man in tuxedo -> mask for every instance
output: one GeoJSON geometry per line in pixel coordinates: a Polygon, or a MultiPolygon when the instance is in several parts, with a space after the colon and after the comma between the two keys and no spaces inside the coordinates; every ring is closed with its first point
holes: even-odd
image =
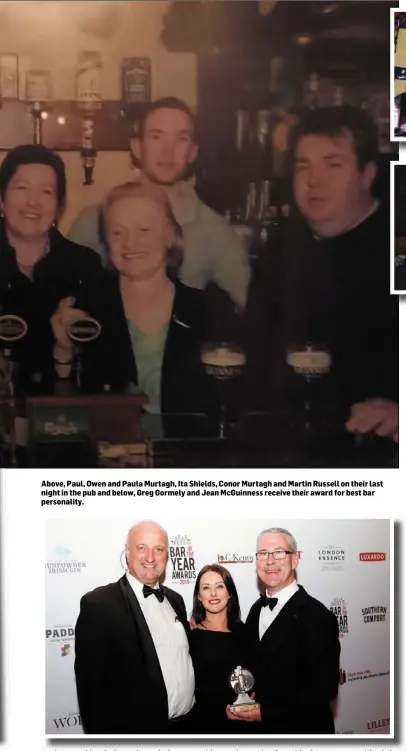
{"type": "Polygon", "coordinates": [[[246,623],[247,638],[253,649],[253,671],[255,679],[255,698],[259,705],[256,709],[233,715],[227,706],[226,713],[229,718],[257,723],[254,732],[278,734],[335,734],[334,723],[330,702],[337,696],[339,681],[339,664],[340,648],[337,619],[323,604],[311,596],[296,582],[295,571],[299,561],[296,541],[288,531],[280,528],[272,528],[259,533],[256,556],[258,577],[265,587],[265,591],[251,608],[246,623]]]}
{"type": "Polygon", "coordinates": [[[167,533],[153,521],[143,521],[130,529],[125,547],[127,572],[118,582],[97,588],[82,597],[76,629],[76,648],[75,671],[80,712],[85,733],[97,734],[188,733],[194,699],[194,674],[189,649],[188,633],[189,627],[184,601],[179,594],[158,583],[165,571],[168,554],[167,533]]]}

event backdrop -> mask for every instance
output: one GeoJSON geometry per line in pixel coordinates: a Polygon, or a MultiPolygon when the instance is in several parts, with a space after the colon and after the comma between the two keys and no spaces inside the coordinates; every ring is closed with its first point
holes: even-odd
{"type": "MultiPolygon", "coordinates": [[[[181,593],[190,612],[195,579],[200,568],[207,563],[219,562],[228,567],[235,580],[240,597],[243,620],[258,595],[254,556],[258,532],[270,526],[287,527],[296,537],[300,554],[298,582],[336,614],[340,630],[341,652],[341,673],[339,695],[336,705],[336,731],[341,734],[389,733],[390,673],[390,523],[385,520],[302,520],[198,521],[160,521],[169,535],[169,556],[165,584],[181,593]]],[[[50,735],[83,732],[78,711],[74,673],[74,631],[81,596],[96,587],[117,580],[123,574],[120,559],[128,529],[136,520],[74,520],[48,520],[47,529],[46,573],[46,731],[50,735]]]]}

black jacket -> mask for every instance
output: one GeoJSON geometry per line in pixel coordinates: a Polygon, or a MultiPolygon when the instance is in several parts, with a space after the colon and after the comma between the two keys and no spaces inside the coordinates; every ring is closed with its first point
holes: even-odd
{"type": "MultiPolygon", "coordinates": [[[[168,723],[168,702],[165,684],[153,640],[137,599],[127,579],[124,575],[118,582],[100,587],[81,597],[80,612],[76,626],[75,656],[75,670],[78,699],[84,732],[90,734],[121,734],[166,733],[168,723]]],[[[164,593],[188,635],[189,631],[186,610],[182,596],[165,586],[164,593]]]]}
{"type": "Polygon", "coordinates": [[[254,725],[253,730],[258,733],[287,734],[331,734],[335,733],[333,715],[329,704],[338,694],[340,645],[336,617],[321,603],[312,597],[301,587],[287,602],[260,640],[258,626],[262,600],[258,599],[251,608],[246,623],[246,634],[253,649],[253,671],[255,678],[256,698],[261,706],[262,722],[254,725]]]}
{"type": "MultiPolygon", "coordinates": [[[[50,234],[50,251],[35,265],[32,280],[28,279],[17,267],[15,252],[8,242],[3,221],[0,225],[0,315],[13,314],[22,317],[28,325],[28,331],[24,339],[12,346],[14,356],[20,367],[20,377],[24,389],[29,391],[32,377],[39,374],[49,387],[54,378],[53,352],[54,340],[50,323],[50,318],[62,298],[73,294],[77,299],[77,306],[85,304],[91,293],[91,288],[96,285],[101,266],[98,254],[88,248],[80,246],[68,240],[56,229],[52,228],[50,234]]],[[[3,348],[9,345],[1,343],[3,348]]]]}
{"type": "Polygon", "coordinates": [[[398,352],[399,318],[398,300],[390,292],[389,216],[384,209],[379,209],[354,229],[337,237],[317,241],[302,221],[293,222],[289,235],[270,249],[251,288],[247,308],[247,335],[249,386],[249,397],[256,399],[255,408],[289,399],[290,369],[286,364],[286,351],[290,344],[305,344],[309,341],[326,345],[332,356],[332,366],[329,378],[331,399],[348,410],[353,403],[375,397],[398,399],[398,352]]]}
{"type": "MultiPolygon", "coordinates": [[[[210,399],[210,386],[200,361],[201,345],[207,341],[225,341],[239,336],[239,322],[228,297],[219,290],[212,294],[186,286],[177,281],[171,317],[164,350],[161,381],[161,411],[167,413],[204,412],[210,399]]],[[[102,333],[98,340],[83,349],[83,381],[86,391],[98,391],[107,383],[112,391],[121,392],[131,383],[138,384],[137,364],[135,360],[119,287],[118,275],[106,271],[97,292],[97,297],[91,305],[91,312],[99,321],[102,327],[102,333]]]]}

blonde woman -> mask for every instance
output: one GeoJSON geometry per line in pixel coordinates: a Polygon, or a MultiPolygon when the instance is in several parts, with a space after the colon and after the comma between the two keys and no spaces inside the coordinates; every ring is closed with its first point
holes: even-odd
{"type": "MultiPolygon", "coordinates": [[[[183,285],[176,277],[182,261],[182,232],[174,217],[167,198],[158,186],[141,183],[128,183],[115,187],[108,195],[103,206],[103,229],[109,250],[109,259],[112,271],[106,273],[90,312],[101,322],[102,335],[92,347],[86,348],[87,360],[84,364],[84,379],[93,384],[108,383],[113,390],[123,391],[130,383],[137,384],[148,396],[150,413],[202,411],[207,399],[206,384],[200,359],[201,345],[208,338],[224,338],[224,316],[221,331],[215,312],[208,310],[205,292],[183,285]]],[[[70,346],[66,331],[66,323],[72,314],[69,302],[64,300],[53,319],[54,334],[58,343],[65,348],[70,346]]]]}

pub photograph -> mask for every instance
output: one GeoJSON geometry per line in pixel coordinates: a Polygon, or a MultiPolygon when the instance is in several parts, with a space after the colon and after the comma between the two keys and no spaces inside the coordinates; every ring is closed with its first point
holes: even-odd
{"type": "Polygon", "coordinates": [[[357,2],[252,0],[46,2],[0,3],[0,467],[200,468],[222,467],[327,468],[398,467],[399,297],[390,294],[390,162],[398,159],[398,143],[391,143],[389,59],[393,37],[390,2],[357,2]]]}
{"type": "Polygon", "coordinates": [[[394,138],[405,138],[406,130],[406,13],[393,11],[394,17],[394,120],[394,138]]]}

